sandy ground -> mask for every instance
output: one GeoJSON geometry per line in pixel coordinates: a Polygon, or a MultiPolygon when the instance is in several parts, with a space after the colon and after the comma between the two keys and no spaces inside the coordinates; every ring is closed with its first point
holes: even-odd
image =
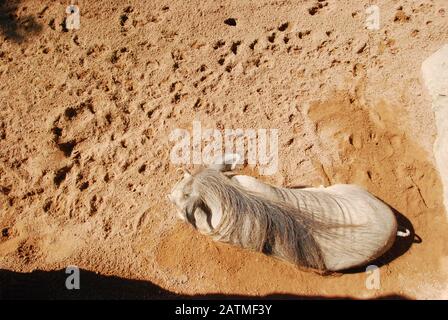
{"type": "MultiPolygon", "coordinates": [[[[366,1],[351,0],[327,1],[77,1],[81,12],[81,29],[68,31],[64,27],[66,1],[0,1],[0,276],[3,292],[10,292],[10,283],[23,283],[12,297],[26,294],[41,279],[58,279],[68,265],[80,266],[84,287],[90,285],[94,293],[79,296],[101,298],[120,281],[123,297],[163,297],[167,295],[214,295],[376,298],[386,296],[409,298],[448,298],[448,240],[446,214],[442,201],[442,187],[431,152],[435,136],[434,118],[419,74],[422,61],[448,41],[448,7],[446,1],[377,1],[381,11],[381,29],[375,32],[364,29],[366,1]],[[354,272],[326,277],[301,271],[291,265],[254,253],[213,242],[177,220],[165,196],[179,178],[169,156],[173,144],[168,137],[175,128],[191,129],[193,120],[200,120],[204,128],[279,128],[279,171],[260,179],[281,186],[358,183],[392,206],[414,226],[416,243],[397,243],[395,252],[380,260],[381,289],[367,290],[365,272],[354,272]],[[233,17],[237,25],[223,23],[233,17]],[[58,272],[56,277],[41,276],[58,272]],[[96,285],[107,289],[94,291],[96,285]]],[[[63,279],[48,287],[47,297],[60,296],[63,279]]],[[[256,168],[244,167],[243,172],[258,175],[256,168]]]]}

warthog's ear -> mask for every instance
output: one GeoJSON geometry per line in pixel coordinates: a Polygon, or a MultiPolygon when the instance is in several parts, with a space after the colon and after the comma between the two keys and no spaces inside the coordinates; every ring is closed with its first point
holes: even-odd
{"type": "Polygon", "coordinates": [[[191,176],[191,173],[185,168],[177,168],[176,171],[177,173],[181,172],[184,174],[184,178],[185,177],[191,176]]]}

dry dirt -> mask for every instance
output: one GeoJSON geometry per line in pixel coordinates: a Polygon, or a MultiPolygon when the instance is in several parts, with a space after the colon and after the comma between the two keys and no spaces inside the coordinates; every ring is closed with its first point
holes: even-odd
{"type": "MultiPolygon", "coordinates": [[[[429,99],[419,74],[422,61],[448,41],[448,7],[446,1],[378,1],[383,25],[377,32],[364,29],[366,1],[352,0],[328,1],[77,1],[81,14],[80,30],[64,30],[66,1],[0,1],[0,263],[4,281],[12,271],[21,274],[35,270],[54,271],[76,264],[92,277],[112,275],[125,280],[142,280],[179,295],[225,294],[251,296],[285,294],[294,297],[340,297],[373,298],[391,295],[409,298],[448,298],[448,227],[442,199],[442,187],[431,152],[436,132],[429,99]],[[213,242],[177,220],[166,195],[179,177],[169,157],[173,144],[168,137],[175,128],[191,129],[193,120],[200,120],[204,128],[279,128],[279,171],[261,179],[282,186],[359,183],[408,218],[421,241],[393,257],[382,261],[380,290],[366,289],[366,272],[354,272],[326,277],[301,271],[291,265],[259,254],[213,242]],[[228,18],[236,19],[236,26],[224,23],[228,18]]],[[[243,171],[257,176],[257,168],[244,167],[243,171]]]]}

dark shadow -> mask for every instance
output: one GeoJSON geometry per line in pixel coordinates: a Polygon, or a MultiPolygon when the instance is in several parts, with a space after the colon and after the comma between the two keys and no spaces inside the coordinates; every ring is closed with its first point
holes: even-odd
{"type": "MultiPolygon", "coordinates": [[[[134,280],[126,279],[114,276],[101,275],[91,271],[80,269],[80,290],[67,290],[65,284],[67,277],[71,274],[66,274],[64,269],[53,271],[36,271],[29,273],[21,273],[0,269],[0,300],[19,300],[26,299],[49,300],[75,300],[80,299],[84,300],[121,299],[127,300],[132,299],[230,299],[254,299],[258,300],[263,299],[280,300],[293,299],[306,300],[323,299],[327,300],[342,299],[353,299],[348,297],[303,296],[284,294],[275,294],[259,297],[239,295],[208,294],[204,295],[180,295],[166,290],[148,281],[134,280]]],[[[407,299],[405,296],[395,295],[387,295],[377,299],[407,299]]]]}
{"type": "Polygon", "coordinates": [[[18,9],[20,1],[8,0],[0,0],[0,33],[6,38],[19,43],[25,40],[27,36],[31,36],[40,33],[42,29],[42,25],[36,21],[35,17],[31,15],[18,15],[18,9]]]}
{"type": "Polygon", "coordinates": [[[157,298],[161,299],[174,298],[175,294],[169,292],[150,282],[124,279],[113,276],[99,275],[94,272],[80,269],[80,289],[68,290],[65,285],[66,279],[71,274],[66,274],[64,269],[54,271],[34,271],[30,273],[20,273],[7,270],[0,270],[0,299],[64,299],[152,299],[157,298]]]}
{"type": "Polygon", "coordinates": [[[297,189],[312,188],[312,186],[308,185],[289,185],[285,186],[285,188],[290,189],[297,189]]]}
{"type": "Polygon", "coordinates": [[[351,269],[345,271],[342,273],[356,273],[365,272],[368,265],[374,265],[380,267],[387,264],[401,256],[409,250],[411,246],[415,243],[421,243],[422,239],[416,234],[413,226],[409,219],[408,219],[394,208],[389,206],[394,213],[397,221],[398,227],[398,231],[405,232],[409,230],[410,234],[406,237],[401,237],[397,236],[394,243],[390,249],[384,254],[380,257],[364,266],[351,269]]]}

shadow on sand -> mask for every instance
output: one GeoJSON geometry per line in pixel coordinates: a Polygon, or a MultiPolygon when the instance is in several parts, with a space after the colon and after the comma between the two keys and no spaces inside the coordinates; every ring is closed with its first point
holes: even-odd
{"type": "MultiPolygon", "coordinates": [[[[65,286],[66,279],[69,275],[63,269],[54,271],[36,271],[29,273],[21,273],[0,269],[0,299],[5,300],[35,299],[42,300],[70,300],[81,299],[85,300],[96,299],[211,299],[275,299],[279,300],[290,299],[306,300],[319,299],[331,300],[336,299],[351,299],[346,297],[303,296],[284,294],[274,294],[266,296],[258,297],[239,295],[205,294],[207,295],[180,295],[166,290],[148,281],[134,280],[126,279],[118,277],[101,275],[91,271],[85,270],[80,270],[80,290],[67,290],[65,286]]],[[[378,299],[407,299],[405,296],[389,295],[378,299]]]]}
{"type": "Polygon", "coordinates": [[[31,15],[21,14],[19,15],[18,11],[20,1],[14,1],[0,0],[0,32],[5,38],[17,43],[24,41],[26,37],[34,35],[40,33],[42,29],[42,25],[36,21],[35,17],[31,15]]]}

